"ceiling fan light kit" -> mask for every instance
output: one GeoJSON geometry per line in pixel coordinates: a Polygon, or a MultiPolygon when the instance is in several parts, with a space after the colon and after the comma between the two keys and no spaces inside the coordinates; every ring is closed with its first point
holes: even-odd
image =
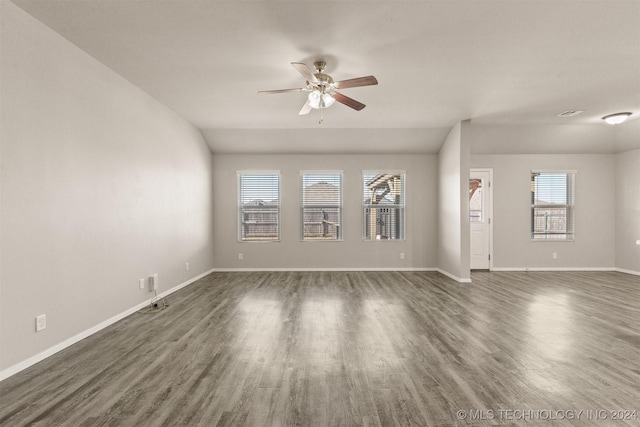
{"type": "Polygon", "coordinates": [[[617,113],[608,115],[601,118],[605,121],[605,122],[611,125],[614,125],[622,123],[627,120],[630,115],[631,117],[632,112],[620,112],[622,113],[617,113]]]}
{"type": "MultiPolygon", "coordinates": [[[[258,93],[266,93],[309,92],[306,102],[300,111],[298,115],[304,115],[309,113],[313,109],[322,109],[330,107],[337,101],[357,111],[362,110],[366,105],[344,95],[336,90],[346,88],[376,85],[378,84],[377,79],[373,76],[362,77],[340,81],[334,81],[332,77],[324,72],[326,64],[323,60],[314,62],[315,73],[305,63],[292,62],[291,65],[306,79],[306,83],[305,87],[299,88],[259,91],[258,93]]],[[[319,122],[322,123],[322,116],[319,122]]]]}
{"type": "Polygon", "coordinates": [[[314,109],[326,108],[330,106],[335,102],[335,98],[332,97],[329,93],[323,92],[319,90],[314,90],[309,93],[308,100],[310,106],[314,109]]]}

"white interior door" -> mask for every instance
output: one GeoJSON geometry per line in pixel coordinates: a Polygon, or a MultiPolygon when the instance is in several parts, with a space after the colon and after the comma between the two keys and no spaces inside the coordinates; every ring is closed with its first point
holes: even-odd
{"type": "Polygon", "coordinates": [[[491,170],[485,169],[473,169],[470,171],[469,192],[469,201],[470,239],[470,269],[490,269],[491,263],[491,205],[491,170]]]}

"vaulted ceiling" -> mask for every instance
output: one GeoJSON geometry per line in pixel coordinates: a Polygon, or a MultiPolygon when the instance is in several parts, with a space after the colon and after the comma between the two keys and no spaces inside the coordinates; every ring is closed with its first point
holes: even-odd
{"type": "Polygon", "coordinates": [[[454,123],[470,118],[475,134],[473,152],[617,152],[640,147],[640,1],[475,1],[336,1],[96,0],[13,0],[17,5],[199,128],[214,152],[435,152],[454,123]],[[305,79],[289,64],[293,61],[311,63],[319,59],[327,62],[326,72],[338,80],[374,74],[380,85],[346,89],[342,92],[368,106],[358,112],[338,103],[324,111],[324,122],[319,126],[317,110],[304,117],[297,114],[306,99],[305,93],[258,95],[258,90],[303,87],[305,79]],[[633,111],[632,120],[613,129],[602,122],[601,116],[620,111],[633,111]],[[557,117],[566,110],[585,110],[575,117],[557,117]]]}

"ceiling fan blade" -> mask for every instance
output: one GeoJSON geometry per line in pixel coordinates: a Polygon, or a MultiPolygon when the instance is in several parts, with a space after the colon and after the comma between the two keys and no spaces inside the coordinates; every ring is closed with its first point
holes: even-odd
{"type": "Polygon", "coordinates": [[[308,82],[310,82],[317,83],[318,81],[311,69],[305,64],[304,63],[292,62],[291,65],[293,65],[308,82]]]}
{"type": "Polygon", "coordinates": [[[307,90],[304,88],[293,88],[289,89],[271,90],[269,90],[258,91],[258,93],[266,93],[270,94],[277,93],[298,92],[301,92],[307,90]]]}
{"type": "Polygon", "coordinates": [[[338,92],[331,92],[330,95],[337,101],[345,105],[358,111],[362,110],[366,105],[359,102],[338,92]]]}
{"type": "Polygon", "coordinates": [[[303,107],[302,108],[299,113],[299,115],[305,115],[309,113],[312,109],[312,108],[308,100],[307,100],[303,107]]]}
{"type": "Polygon", "coordinates": [[[373,76],[365,76],[367,77],[362,77],[345,80],[334,82],[334,87],[337,89],[342,89],[354,87],[366,86],[373,85],[377,85],[378,83],[377,79],[373,76]]]}

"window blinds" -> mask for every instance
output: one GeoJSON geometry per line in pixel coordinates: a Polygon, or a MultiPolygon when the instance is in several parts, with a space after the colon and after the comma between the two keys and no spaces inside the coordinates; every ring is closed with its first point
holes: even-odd
{"type": "Polygon", "coordinates": [[[341,240],[342,236],[342,172],[301,172],[302,202],[301,212],[302,222],[302,240],[341,240]]]}
{"type": "Polygon", "coordinates": [[[238,172],[238,201],[239,223],[239,240],[244,241],[279,240],[280,224],[280,203],[279,172],[238,172]]]}
{"type": "Polygon", "coordinates": [[[574,240],[575,234],[575,196],[574,191],[575,171],[531,171],[531,235],[533,240],[574,240]]]}
{"type": "Polygon", "coordinates": [[[363,239],[368,240],[393,240],[404,239],[405,174],[401,172],[363,172],[363,239]]]}

